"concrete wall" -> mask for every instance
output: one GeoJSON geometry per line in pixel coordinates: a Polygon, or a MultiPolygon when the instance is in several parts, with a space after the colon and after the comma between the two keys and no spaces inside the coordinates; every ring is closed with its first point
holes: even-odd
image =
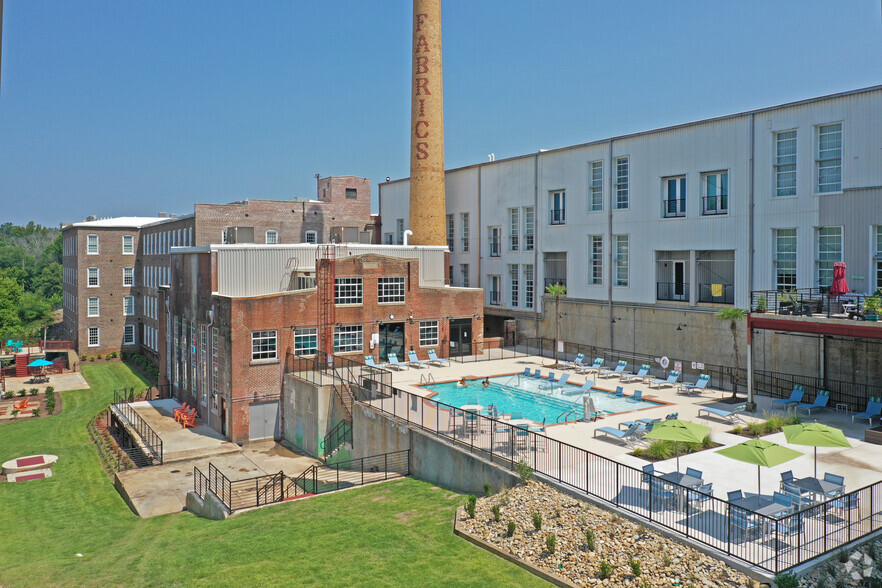
{"type": "Polygon", "coordinates": [[[340,421],[348,418],[343,407],[331,385],[319,385],[304,380],[292,375],[286,375],[283,380],[282,401],[282,437],[309,455],[322,457],[325,449],[320,446],[326,434],[340,421]]]}

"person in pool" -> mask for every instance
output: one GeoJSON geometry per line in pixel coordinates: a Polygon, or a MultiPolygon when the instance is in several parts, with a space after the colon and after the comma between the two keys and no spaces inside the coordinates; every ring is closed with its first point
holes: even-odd
{"type": "Polygon", "coordinates": [[[490,383],[489,381],[489,377],[483,381],[482,386],[485,388],[489,387],[490,383]]]}
{"type": "Polygon", "coordinates": [[[467,383],[464,377],[463,376],[457,384],[457,386],[462,387],[466,387],[467,385],[467,383]]]}

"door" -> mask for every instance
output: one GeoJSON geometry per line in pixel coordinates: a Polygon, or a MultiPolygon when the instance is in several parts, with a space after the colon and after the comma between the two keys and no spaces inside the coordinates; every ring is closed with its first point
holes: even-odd
{"type": "Polygon", "coordinates": [[[471,346],[472,342],[472,323],[471,319],[456,319],[450,321],[450,356],[455,357],[472,354],[471,346]]]}
{"type": "Polygon", "coordinates": [[[220,419],[221,431],[222,435],[227,436],[227,418],[226,401],[224,397],[220,397],[220,419]]]}
{"type": "Polygon", "coordinates": [[[674,299],[679,300],[684,300],[686,297],[685,274],[685,262],[681,261],[674,261],[674,299]]]}
{"type": "Polygon", "coordinates": [[[406,361],[405,349],[404,322],[400,323],[383,323],[379,325],[379,357],[380,361],[387,361],[389,353],[395,353],[399,361],[406,361]]]}
{"type": "Polygon", "coordinates": [[[252,440],[275,438],[279,436],[279,401],[254,403],[249,406],[249,417],[250,421],[249,434],[249,439],[252,440]]]}

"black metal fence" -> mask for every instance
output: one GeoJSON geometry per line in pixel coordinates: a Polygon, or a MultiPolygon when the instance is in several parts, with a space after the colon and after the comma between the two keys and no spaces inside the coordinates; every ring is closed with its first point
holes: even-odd
{"type": "Polygon", "coordinates": [[[763,313],[785,315],[823,316],[834,318],[863,319],[864,301],[870,296],[866,295],[850,293],[842,296],[830,296],[828,287],[818,287],[781,290],[770,290],[752,291],[750,308],[752,313],[763,313]]]}
{"type": "Polygon", "coordinates": [[[656,299],[664,301],[688,301],[690,297],[689,283],[663,282],[657,282],[657,288],[656,299]]]}
{"type": "Polygon", "coordinates": [[[122,447],[137,466],[163,464],[163,442],[159,436],[140,416],[131,405],[134,399],[134,388],[130,389],[118,389],[114,391],[114,400],[110,407],[109,415],[111,427],[115,429],[122,447]],[[143,447],[138,442],[138,440],[129,431],[135,431],[143,447]],[[125,419],[126,423],[121,422],[118,415],[125,419]]]}
{"type": "Polygon", "coordinates": [[[733,284],[698,284],[698,302],[724,304],[734,304],[735,289],[733,284]]]}
{"type": "Polygon", "coordinates": [[[286,488],[287,495],[292,497],[329,492],[359,485],[386,480],[392,477],[409,475],[409,449],[375,456],[360,458],[332,464],[314,465],[295,478],[290,478],[286,488]]]}
{"type": "Polygon", "coordinates": [[[806,387],[807,395],[803,402],[811,402],[819,389],[830,391],[829,407],[833,407],[837,404],[847,404],[850,411],[862,411],[866,409],[869,397],[882,396],[882,386],[878,386],[807,376],[755,370],[753,374],[754,380],[754,389],[756,393],[770,396],[774,398],[789,398],[795,384],[800,384],[806,387]]]}
{"type": "Polygon", "coordinates": [[[352,443],[353,438],[352,433],[352,421],[343,420],[338,422],[324,438],[321,445],[323,451],[323,455],[326,457],[332,453],[341,446],[347,442],[352,443]]]}

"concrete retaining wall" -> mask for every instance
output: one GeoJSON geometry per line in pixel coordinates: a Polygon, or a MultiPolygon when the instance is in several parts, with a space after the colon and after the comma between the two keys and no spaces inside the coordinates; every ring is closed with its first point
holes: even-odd
{"type": "Polygon", "coordinates": [[[341,420],[348,417],[331,385],[320,386],[287,374],[283,381],[282,404],[282,437],[299,449],[313,456],[323,456],[324,450],[321,445],[325,435],[341,420]]]}

